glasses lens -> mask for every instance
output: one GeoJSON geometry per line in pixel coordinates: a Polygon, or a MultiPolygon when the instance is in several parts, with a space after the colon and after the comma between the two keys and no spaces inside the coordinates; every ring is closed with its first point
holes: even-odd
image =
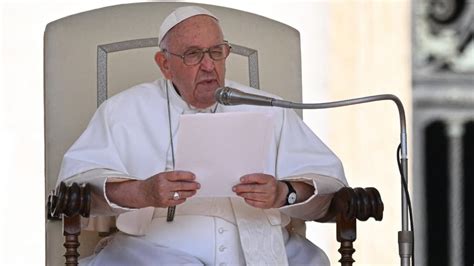
{"type": "Polygon", "coordinates": [[[203,51],[199,49],[191,49],[193,50],[186,51],[183,56],[184,62],[185,64],[189,65],[193,65],[198,64],[201,60],[203,56],[203,51]]]}
{"type": "Polygon", "coordinates": [[[230,52],[230,47],[229,45],[225,43],[226,44],[222,44],[214,46],[208,49],[192,49],[188,51],[185,52],[183,56],[184,63],[187,65],[195,65],[200,63],[204,55],[204,53],[208,52],[210,56],[213,60],[221,60],[226,59],[230,52]]]}
{"type": "Polygon", "coordinates": [[[224,59],[228,56],[229,52],[228,45],[226,44],[222,44],[210,48],[209,51],[209,53],[212,59],[216,60],[220,60],[224,59]]]}

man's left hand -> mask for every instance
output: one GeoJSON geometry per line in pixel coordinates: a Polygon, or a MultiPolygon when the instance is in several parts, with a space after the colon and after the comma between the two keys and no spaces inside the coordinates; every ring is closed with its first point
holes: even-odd
{"type": "Polygon", "coordinates": [[[238,196],[243,197],[248,204],[254,207],[265,209],[272,208],[278,208],[284,205],[287,187],[284,183],[280,182],[273,176],[260,173],[246,175],[240,178],[240,183],[234,186],[233,190],[238,196]]]}

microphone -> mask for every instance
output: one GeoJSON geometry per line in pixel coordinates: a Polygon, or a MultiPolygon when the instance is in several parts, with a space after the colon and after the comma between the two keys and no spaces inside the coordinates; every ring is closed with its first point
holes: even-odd
{"type": "Polygon", "coordinates": [[[244,104],[249,105],[268,106],[272,106],[286,108],[301,109],[305,109],[307,108],[298,108],[297,104],[288,101],[260,95],[247,93],[234,88],[228,87],[224,87],[216,90],[215,95],[215,100],[219,103],[225,105],[239,105],[244,104]]]}
{"type": "Polygon", "coordinates": [[[235,105],[246,104],[250,105],[269,106],[275,106],[271,103],[276,99],[272,98],[254,94],[246,93],[236,89],[228,87],[224,87],[216,90],[215,94],[215,98],[218,103],[225,105],[235,105]]]}
{"type": "Polygon", "coordinates": [[[215,100],[219,103],[225,105],[239,105],[244,104],[248,105],[271,106],[295,109],[323,109],[339,107],[358,104],[384,100],[391,100],[395,102],[398,108],[400,117],[401,131],[406,133],[405,118],[405,112],[401,101],[395,95],[389,94],[384,94],[364,97],[338,101],[322,103],[297,103],[259,95],[247,93],[231,87],[223,87],[216,90],[215,95],[215,100]]]}
{"type": "MultiPolygon", "coordinates": [[[[297,103],[254,94],[246,93],[230,87],[224,87],[216,90],[215,95],[215,100],[219,103],[225,105],[238,105],[245,104],[249,105],[270,106],[295,109],[322,109],[340,107],[377,101],[388,100],[393,101],[397,106],[399,115],[400,127],[400,156],[400,171],[402,182],[402,214],[402,229],[399,233],[398,237],[399,245],[399,253],[401,260],[401,265],[409,265],[413,252],[413,236],[412,232],[408,227],[408,209],[410,209],[410,217],[413,218],[411,211],[411,204],[407,186],[408,178],[407,135],[405,113],[403,105],[399,98],[391,94],[384,94],[324,103],[297,103]]],[[[412,229],[413,227],[413,221],[411,220],[412,229]]]]}

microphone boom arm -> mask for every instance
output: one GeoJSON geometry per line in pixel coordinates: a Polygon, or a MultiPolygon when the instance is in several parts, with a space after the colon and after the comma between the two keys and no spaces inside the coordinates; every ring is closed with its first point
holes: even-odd
{"type": "MultiPolygon", "coordinates": [[[[400,143],[401,149],[400,168],[402,183],[401,195],[402,219],[402,231],[398,232],[399,253],[402,266],[406,266],[410,265],[410,259],[412,258],[414,245],[413,232],[408,229],[408,203],[409,199],[408,186],[408,171],[407,140],[406,121],[404,108],[402,103],[399,98],[391,94],[384,94],[324,103],[297,103],[254,94],[247,93],[228,87],[217,89],[215,96],[218,102],[225,105],[236,105],[245,104],[249,105],[270,106],[295,109],[323,109],[340,107],[385,100],[390,100],[394,102],[398,108],[400,124],[400,143]]],[[[411,221],[411,227],[414,228],[413,221],[411,221]]]]}
{"type": "MultiPolygon", "coordinates": [[[[340,107],[360,104],[378,101],[389,100],[393,101],[396,105],[399,113],[400,127],[401,159],[401,164],[402,178],[408,187],[408,171],[407,140],[406,119],[403,105],[399,98],[391,94],[382,94],[380,95],[376,95],[364,97],[324,103],[294,103],[289,101],[274,99],[272,97],[271,106],[295,109],[323,109],[340,107]]],[[[405,192],[402,182],[402,203],[402,231],[399,231],[398,236],[400,262],[402,266],[406,266],[410,265],[410,260],[413,254],[413,232],[408,229],[408,208],[407,199],[408,189],[407,187],[405,192]]]]}
{"type": "Polygon", "coordinates": [[[382,94],[380,95],[376,95],[345,100],[323,103],[294,103],[289,101],[281,100],[276,99],[272,98],[271,105],[277,107],[296,109],[324,109],[340,107],[360,104],[365,103],[378,101],[389,100],[393,101],[397,106],[399,113],[400,126],[401,134],[401,145],[402,143],[401,158],[403,159],[407,159],[407,146],[406,121],[404,108],[402,103],[398,97],[394,95],[390,94],[382,94]]]}

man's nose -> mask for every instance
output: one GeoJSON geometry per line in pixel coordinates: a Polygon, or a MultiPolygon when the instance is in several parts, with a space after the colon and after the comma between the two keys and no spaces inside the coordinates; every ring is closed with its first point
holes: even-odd
{"type": "Polygon", "coordinates": [[[200,64],[201,65],[201,69],[205,71],[210,71],[214,70],[215,66],[214,64],[214,60],[210,57],[209,52],[205,52],[202,60],[200,64]]]}

